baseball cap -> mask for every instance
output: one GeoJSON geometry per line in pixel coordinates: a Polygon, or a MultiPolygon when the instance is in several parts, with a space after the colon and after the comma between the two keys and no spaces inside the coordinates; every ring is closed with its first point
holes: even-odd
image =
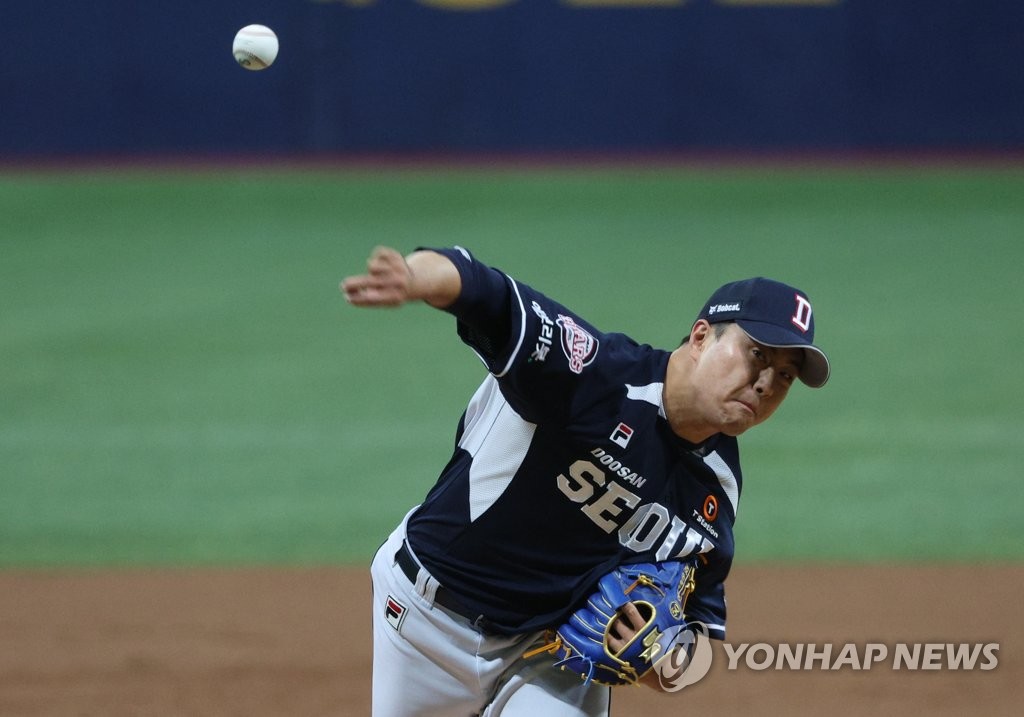
{"type": "Polygon", "coordinates": [[[697,320],[705,319],[710,323],[735,322],[754,340],[767,346],[783,348],[803,348],[805,359],[798,378],[812,388],[822,387],[830,376],[830,364],[824,352],[814,344],[814,318],[811,304],[805,293],[787,284],[761,277],[756,277],[726,284],[714,292],[698,315],[697,320]]]}

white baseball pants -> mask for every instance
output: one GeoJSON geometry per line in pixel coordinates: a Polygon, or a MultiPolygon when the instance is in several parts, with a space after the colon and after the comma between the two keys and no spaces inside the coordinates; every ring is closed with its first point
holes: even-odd
{"type": "Polygon", "coordinates": [[[406,535],[404,521],[378,551],[372,563],[373,597],[373,717],[609,717],[609,687],[595,684],[585,685],[576,675],[552,667],[553,658],[545,654],[524,660],[522,654],[541,639],[542,633],[507,636],[483,634],[469,620],[432,603],[437,583],[421,566],[414,585],[394,561],[406,535]]]}

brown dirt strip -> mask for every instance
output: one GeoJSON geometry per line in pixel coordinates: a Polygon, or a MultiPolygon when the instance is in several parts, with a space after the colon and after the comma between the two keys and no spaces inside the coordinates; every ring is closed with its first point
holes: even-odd
{"type": "MultiPolygon", "coordinates": [[[[365,568],[320,568],[312,569],[184,569],[113,571],[0,571],[0,714],[6,717],[228,715],[298,717],[368,715],[370,675],[369,578],[365,568]]],[[[763,643],[775,650],[782,643],[833,644],[832,663],[845,643],[856,643],[863,659],[865,642],[886,644],[889,658],[866,669],[821,670],[820,661],[809,671],[751,669],[743,657],[731,671],[727,654],[717,647],[710,676],[678,694],[660,695],[644,688],[620,688],[613,699],[615,717],[661,714],[770,715],[800,716],[1018,714],[1024,671],[1024,566],[948,566],[920,567],[880,566],[738,566],[729,582],[729,645],[763,643]],[[990,670],[892,670],[895,645],[917,643],[999,643],[997,668],[990,670]]],[[[766,657],[762,647],[754,664],[766,657]]]]}

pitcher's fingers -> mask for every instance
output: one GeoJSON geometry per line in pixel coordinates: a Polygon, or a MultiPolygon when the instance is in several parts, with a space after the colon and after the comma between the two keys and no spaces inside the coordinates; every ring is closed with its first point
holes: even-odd
{"type": "Polygon", "coordinates": [[[631,639],[639,630],[643,628],[645,622],[635,604],[631,602],[624,605],[619,609],[620,619],[616,621],[614,626],[619,637],[625,641],[631,639]]]}
{"type": "Polygon", "coordinates": [[[339,287],[347,301],[358,306],[389,305],[394,303],[396,293],[393,288],[382,286],[381,282],[371,277],[363,276],[345,278],[339,287]]]}
{"type": "Polygon", "coordinates": [[[370,275],[407,274],[408,270],[403,256],[395,250],[387,247],[377,247],[373,250],[367,264],[370,275]]]}
{"type": "Polygon", "coordinates": [[[345,296],[346,300],[353,305],[363,307],[394,307],[405,303],[405,294],[392,288],[384,288],[373,286],[368,286],[362,288],[346,291],[345,296]]]}
{"type": "Polygon", "coordinates": [[[339,290],[347,296],[362,291],[373,283],[373,278],[364,275],[347,277],[339,284],[339,290]]]}

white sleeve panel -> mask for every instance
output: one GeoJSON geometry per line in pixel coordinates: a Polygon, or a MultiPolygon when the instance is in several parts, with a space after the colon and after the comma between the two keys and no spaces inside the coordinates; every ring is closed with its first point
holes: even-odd
{"type": "Polygon", "coordinates": [[[521,466],[533,439],[536,425],[525,421],[505,400],[494,377],[489,375],[476,392],[467,411],[464,432],[458,445],[472,456],[469,485],[469,503],[470,521],[475,520],[500,498],[521,466]]]}

